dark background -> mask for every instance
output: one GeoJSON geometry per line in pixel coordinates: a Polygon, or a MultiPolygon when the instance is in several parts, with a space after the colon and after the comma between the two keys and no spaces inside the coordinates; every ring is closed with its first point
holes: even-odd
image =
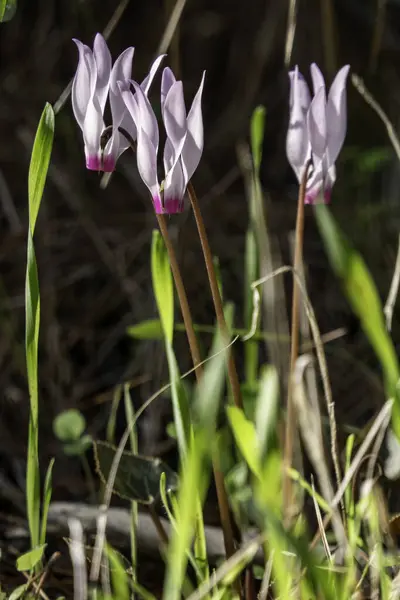
{"type": "MultiPolygon", "coordinates": [[[[40,451],[43,464],[56,455],[54,499],[87,500],[88,493],[79,461],[65,458],[52,430],[53,417],[71,406],[84,412],[92,436],[103,437],[115,384],[130,380],[134,382],[132,396],[137,407],[166,381],[163,346],[156,342],[137,342],[126,336],[126,326],[156,316],[149,267],[150,232],[155,226],[153,210],[131,154],[125,152],[106,189],[101,189],[101,176],[85,170],[82,138],[68,99],[57,115],[54,151],[35,237],[41,288],[42,316],[40,339],[40,451]]],[[[290,259],[288,236],[294,228],[297,184],[284,155],[288,108],[288,76],[284,58],[289,4],[286,0],[187,0],[169,55],[169,64],[180,70],[189,104],[197,88],[204,68],[207,72],[203,103],[205,130],[205,153],[194,180],[215,255],[219,256],[226,297],[236,302],[238,325],[242,325],[244,238],[247,225],[248,205],[237,155],[238,143],[248,141],[249,120],[255,105],[264,104],[267,110],[262,179],[268,202],[269,233],[276,239],[285,263],[290,259]]],[[[23,500],[28,411],[24,350],[24,288],[27,224],[27,175],[33,136],[44,104],[56,102],[74,74],[78,55],[72,37],[91,45],[96,31],[104,31],[119,3],[108,0],[19,0],[15,17],[0,26],[0,477],[0,507],[10,488],[23,500]]],[[[309,63],[317,61],[330,82],[339,67],[347,63],[366,83],[398,128],[400,112],[400,3],[394,0],[380,3],[363,0],[298,0],[296,30],[290,66],[297,64],[308,78],[309,63]]],[[[388,292],[396,254],[399,225],[399,166],[381,122],[348,81],[349,118],[348,135],[338,166],[338,181],[333,194],[332,211],[366,259],[384,299],[388,292]]],[[[327,262],[313,222],[312,210],[307,210],[305,254],[310,295],[323,333],[344,325],[350,333],[326,349],[340,422],[362,425],[384,398],[379,372],[364,337],[353,320],[327,262]]],[[[114,58],[129,45],[135,46],[133,77],[141,81],[158,50],[173,3],[159,0],[129,0],[118,7],[126,7],[108,42],[114,58]]],[[[168,222],[176,244],[196,322],[212,324],[213,312],[192,215],[188,211],[168,222]]],[[[141,451],[150,454],[162,453],[169,411],[167,398],[151,407],[140,424],[141,451]]],[[[185,337],[178,334],[176,344],[182,370],[190,366],[185,337]]],[[[153,86],[153,97],[159,85],[159,78],[153,86]]],[[[399,326],[394,318],[394,337],[399,326]]]]}

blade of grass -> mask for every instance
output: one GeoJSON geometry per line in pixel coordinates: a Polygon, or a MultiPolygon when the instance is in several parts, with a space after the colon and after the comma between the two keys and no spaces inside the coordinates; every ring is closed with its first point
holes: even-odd
{"type": "Polygon", "coordinates": [[[341,281],[343,288],[355,314],[358,318],[365,333],[380,362],[384,375],[386,392],[389,398],[393,398],[392,423],[396,435],[400,440],[400,396],[397,387],[400,374],[399,364],[395,348],[386,328],[382,304],[373,280],[362,257],[350,244],[331,214],[327,206],[321,204],[315,207],[316,220],[327,251],[332,267],[341,281]]]}
{"type": "Polygon", "coordinates": [[[178,497],[177,529],[173,533],[168,554],[167,570],[163,594],[163,600],[179,600],[187,563],[187,551],[190,546],[197,507],[193,499],[193,492],[196,491],[202,504],[205,495],[209,469],[208,464],[211,458],[212,446],[210,442],[215,434],[217,413],[221,398],[225,374],[226,356],[226,349],[225,336],[218,332],[211,353],[217,355],[208,364],[196,392],[195,405],[198,420],[193,432],[187,456],[182,467],[180,487],[178,497]]]}
{"type": "Polygon", "coordinates": [[[45,544],[46,539],[47,521],[48,512],[51,500],[52,492],[52,473],[55,460],[51,459],[46,473],[44,485],[41,524],[40,543],[41,545],[45,544]]]}
{"type": "Polygon", "coordinates": [[[28,520],[32,547],[39,545],[40,529],[40,481],[38,451],[38,417],[39,413],[38,398],[38,346],[40,319],[40,298],[38,273],[33,241],[34,232],[47,174],[51,154],[54,135],[54,112],[50,105],[46,104],[39,123],[35,138],[31,157],[28,180],[29,220],[26,279],[25,287],[26,321],[25,343],[30,406],[26,486],[28,520]]]}

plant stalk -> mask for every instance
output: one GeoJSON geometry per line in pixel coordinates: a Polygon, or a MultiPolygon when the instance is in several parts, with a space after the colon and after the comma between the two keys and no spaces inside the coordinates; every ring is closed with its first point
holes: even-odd
{"type": "MultiPolygon", "coordinates": [[[[293,441],[296,429],[294,404],[293,399],[293,379],[295,367],[299,352],[299,302],[300,290],[296,278],[293,277],[292,311],[291,328],[291,339],[290,366],[288,388],[286,418],[284,441],[283,470],[283,500],[284,522],[285,526],[290,525],[291,513],[292,491],[292,482],[288,470],[292,467],[293,453],[293,441]]],[[[295,272],[299,273],[301,268],[303,253],[304,228],[305,198],[306,188],[310,163],[307,163],[299,189],[295,237],[294,264],[293,264],[295,272]]]]}
{"type": "MultiPolygon", "coordinates": [[[[211,251],[199,204],[193,185],[189,182],[187,189],[194,214],[199,235],[206,267],[218,325],[224,335],[229,335],[224,314],[222,301],[219,289],[211,251]]],[[[233,353],[231,348],[228,358],[228,376],[235,404],[239,408],[243,408],[240,384],[237,372],[233,353]]]]}
{"type": "MultiPolygon", "coordinates": [[[[173,245],[169,236],[167,225],[164,215],[156,214],[157,219],[159,226],[168,254],[171,268],[179,301],[190,348],[193,364],[196,367],[195,372],[197,381],[200,382],[203,371],[201,364],[201,358],[197,340],[194,330],[192,317],[183,281],[173,245]]],[[[228,558],[234,554],[235,550],[233,531],[228,499],[224,483],[223,474],[220,469],[217,460],[213,458],[213,471],[217,494],[219,511],[223,535],[226,554],[228,558]]]]}
{"type": "Polygon", "coordinates": [[[183,319],[188,339],[191,354],[197,380],[200,381],[202,372],[200,351],[198,345],[196,335],[194,331],[193,322],[186,292],[180,270],[175,251],[169,235],[165,217],[160,214],[156,214],[158,223],[168,254],[171,268],[180,305],[183,319]]]}

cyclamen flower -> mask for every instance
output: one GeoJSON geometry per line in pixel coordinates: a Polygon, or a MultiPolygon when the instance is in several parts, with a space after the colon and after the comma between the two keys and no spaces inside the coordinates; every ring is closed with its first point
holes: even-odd
{"type": "Polygon", "coordinates": [[[330,201],[331,191],[336,179],[335,163],[345,139],[347,123],[346,82],[350,66],[344,66],[337,74],[330,88],[328,98],[326,98],[326,89],[323,76],[317,65],[313,63],[310,68],[313,86],[313,96],[312,101],[307,83],[296,66],[295,70],[289,73],[290,81],[290,119],[286,145],[288,159],[300,183],[307,164],[310,159],[313,167],[307,183],[305,203],[314,204],[322,193],[325,203],[330,201]]]}
{"type": "Polygon", "coordinates": [[[182,82],[176,79],[170,68],[165,68],[162,75],[161,92],[161,112],[166,134],[166,139],[163,156],[165,178],[161,189],[158,178],[157,161],[159,142],[159,130],[155,114],[146,95],[137,83],[131,82],[136,93],[132,93],[126,85],[120,84],[121,95],[130,114],[137,127],[137,161],[139,173],[143,181],[150,191],[157,214],[175,214],[183,211],[183,200],[187,185],[198,165],[203,151],[203,126],[201,100],[204,82],[204,74],[188,114],[185,106],[182,82]]]}
{"type": "MultiPolygon", "coordinates": [[[[127,139],[118,131],[119,127],[125,129],[133,139],[136,139],[136,128],[126,109],[121,97],[118,85],[118,81],[127,81],[131,76],[134,48],[130,47],[120,54],[112,67],[111,55],[105,40],[101,34],[97,34],[94,41],[93,50],[78,40],[74,39],[79,51],[79,62],[72,86],[72,106],[75,117],[83,133],[86,159],[86,167],[91,170],[110,172],[114,170],[117,159],[129,146],[127,139]],[[108,95],[109,95],[112,120],[112,132],[103,149],[101,137],[105,129],[103,116],[108,95]]],[[[159,56],[153,64],[148,75],[140,86],[146,95],[163,56],[159,56]]]]}

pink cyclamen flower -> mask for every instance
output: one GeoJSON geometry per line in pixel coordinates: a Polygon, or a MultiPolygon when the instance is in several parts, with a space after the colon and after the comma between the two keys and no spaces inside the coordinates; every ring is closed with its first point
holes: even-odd
{"type": "Polygon", "coordinates": [[[165,68],[162,75],[161,94],[161,112],[166,134],[166,139],[163,156],[165,179],[161,187],[158,178],[157,160],[159,143],[159,131],[156,116],[145,93],[137,83],[131,82],[136,93],[132,93],[126,85],[120,84],[121,95],[137,129],[137,163],[141,178],[150,191],[157,214],[175,214],[183,211],[183,200],[187,185],[198,165],[203,151],[203,125],[201,103],[205,72],[188,114],[185,106],[182,81],[177,81],[170,68],[165,68]]]}
{"type": "Polygon", "coordinates": [[[333,185],[336,179],[335,163],[344,142],[347,126],[346,82],[350,66],[344,66],[337,74],[332,84],[327,99],[325,83],[323,76],[317,65],[313,63],[310,68],[313,86],[313,99],[311,97],[308,85],[296,66],[295,70],[289,73],[290,81],[290,118],[286,144],[287,157],[300,183],[307,164],[311,159],[312,169],[307,184],[305,202],[312,205],[317,201],[321,194],[325,202],[329,202],[333,185]]]}
{"type": "MultiPolygon", "coordinates": [[[[129,147],[129,143],[117,128],[123,128],[132,138],[136,140],[136,128],[129,115],[121,98],[118,81],[129,81],[131,76],[134,48],[130,47],[120,54],[111,69],[112,62],[111,55],[105,40],[99,32],[94,39],[93,50],[78,40],[74,39],[79,51],[79,62],[72,86],[72,106],[75,117],[83,133],[86,159],[86,167],[91,170],[110,172],[114,170],[117,159],[129,147]],[[101,138],[105,128],[103,116],[108,95],[109,96],[112,119],[112,132],[103,149],[101,138]]],[[[159,56],[153,64],[148,75],[141,85],[143,90],[146,95],[163,56],[159,56]]]]}

